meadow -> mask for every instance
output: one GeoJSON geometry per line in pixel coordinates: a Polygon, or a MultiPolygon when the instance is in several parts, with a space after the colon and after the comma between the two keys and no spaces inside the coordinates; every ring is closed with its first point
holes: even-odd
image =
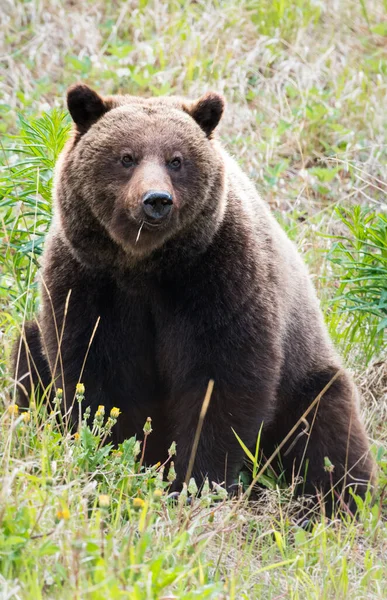
{"type": "MultiPolygon", "coordinates": [[[[2,0],[0,11],[0,340],[0,600],[67,598],[84,600],[261,599],[377,599],[387,598],[387,0],[168,0],[2,0]],[[194,482],[179,498],[168,497],[169,481],[163,480],[163,464],[144,469],[141,450],[151,431],[144,423],[144,440],[129,439],[115,449],[109,442],[110,431],[119,415],[100,412],[93,419],[86,414],[75,436],[60,417],[61,398],[58,394],[51,409],[35,401],[24,411],[13,403],[14,384],[10,366],[13,343],[23,323],[39,310],[37,278],[40,258],[52,214],[52,171],[72,127],[65,106],[66,87],[82,79],[100,92],[148,95],[182,94],[193,98],[208,90],[220,91],[228,102],[219,133],[224,145],[249,175],[307,262],[320,298],[329,331],[362,392],[361,409],[379,471],[374,497],[357,498],[357,520],[345,513],[329,521],[322,510],[306,529],[295,519],[299,505],[277,475],[253,460],[252,475],[262,470],[260,495],[252,502],[228,499],[222,488],[205,488],[197,498],[194,482]]],[[[84,390],[79,386],[76,401],[84,402],[84,390]]],[[[247,487],[251,478],[248,467],[242,481],[247,487]]],[[[168,462],[173,462],[176,449],[171,447],[168,462]]]]}

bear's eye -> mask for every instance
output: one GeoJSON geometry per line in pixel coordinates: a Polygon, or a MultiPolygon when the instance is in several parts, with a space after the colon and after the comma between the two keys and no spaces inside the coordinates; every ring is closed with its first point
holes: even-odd
{"type": "Polygon", "coordinates": [[[176,156],[169,162],[169,166],[174,169],[177,170],[181,167],[182,163],[182,159],[180,157],[176,156]]]}
{"type": "Polygon", "coordinates": [[[124,167],[129,167],[133,166],[135,161],[134,160],[133,156],[129,154],[122,155],[121,162],[124,167]]]}

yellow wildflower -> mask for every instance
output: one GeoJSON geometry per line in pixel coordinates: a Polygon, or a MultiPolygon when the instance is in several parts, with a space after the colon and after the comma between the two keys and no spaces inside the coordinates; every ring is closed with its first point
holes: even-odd
{"type": "Polygon", "coordinates": [[[163,495],[163,491],[160,489],[156,489],[153,494],[154,498],[156,499],[160,499],[163,495]]]}
{"type": "Polygon", "coordinates": [[[95,416],[99,417],[104,416],[105,412],[105,408],[104,405],[99,405],[97,410],[95,416]]]}
{"type": "Polygon", "coordinates": [[[115,407],[113,407],[110,412],[110,417],[114,419],[117,419],[121,412],[119,408],[115,407]]]}
{"type": "Polygon", "coordinates": [[[77,431],[75,434],[74,432],[74,440],[77,441],[80,439],[80,435],[77,431]]]}
{"type": "Polygon", "coordinates": [[[69,520],[70,516],[70,512],[68,508],[63,508],[62,510],[58,510],[56,514],[57,519],[68,520],[69,520]]]}
{"type": "Polygon", "coordinates": [[[133,501],[133,507],[137,509],[140,509],[144,507],[145,503],[145,502],[143,499],[139,498],[134,498],[133,501]]]}
{"type": "Polygon", "coordinates": [[[60,399],[63,397],[63,389],[61,388],[57,388],[56,392],[56,396],[59,400],[60,399]]]}
{"type": "Polygon", "coordinates": [[[17,404],[11,404],[8,408],[8,412],[13,416],[17,417],[19,412],[19,408],[17,404]]]}
{"type": "Polygon", "coordinates": [[[24,422],[27,423],[29,422],[31,418],[30,413],[31,412],[26,411],[21,414],[23,415],[21,415],[24,422]]]}
{"type": "Polygon", "coordinates": [[[79,395],[83,396],[85,392],[85,388],[84,384],[80,383],[77,383],[76,386],[76,394],[79,395]]]}
{"type": "MultiPolygon", "coordinates": [[[[99,405],[97,410],[95,413],[93,421],[93,428],[101,428],[104,420],[105,408],[103,405],[99,405]]],[[[111,424],[110,427],[111,429],[111,424]]]]}
{"type": "Polygon", "coordinates": [[[106,494],[100,494],[98,498],[99,507],[102,508],[106,508],[110,506],[110,496],[106,494]]]}

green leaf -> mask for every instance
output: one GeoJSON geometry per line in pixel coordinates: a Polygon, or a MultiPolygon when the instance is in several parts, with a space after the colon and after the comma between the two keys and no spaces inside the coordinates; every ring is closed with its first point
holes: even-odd
{"type": "Polygon", "coordinates": [[[60,547],[50,540],[46,540],[39,549],[38,552],[38,556],[49,556],[55,554],[60,551],[60,547]]]}

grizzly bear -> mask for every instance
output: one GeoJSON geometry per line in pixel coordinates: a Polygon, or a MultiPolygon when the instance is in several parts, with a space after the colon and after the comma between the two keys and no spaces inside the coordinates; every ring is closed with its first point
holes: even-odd
{"type": "Polygon", "coordinates": [[[344,370],[328,336],[310,277],[295,247],[277,223],[251,183],[213,135],[225,109],[223,97],[209,92],[194,102],[179,97],[143,98],[121,95],[104,98],[81,83],[68,90],[67,106],[76,127],[57,165],[54,195],[54,218],[45,246],[41,279],[41,310],[35,322],[27,324],[16,349],[15,368],[21,399],[30,397],[33,385],[63,387],[66,408],[73,402],[77,382],[85,384],[86,405],[119,408],[122,413],[116,427],[115,442],[141,433],[146,417],[152,417],[153,430],[147,450],[147,462],[162,461],[172,440],[177,442],[176,472],[179,486],[184,481],[199,417],[209,380],[215,384],[198,445],[192,473],[199,485],[206,476],[210,482],[224,483],[230,491],[236,483],[245,455],[234,431],[248,447],[254,447],[262,425],[261,450],[267,458],[294,428],[281,450],[280,465],[289,481],[298,476],[297,491],[312,495],[317,490],[331,497],[331,485],[348,500],[348,486],[363,494],[373,477],[373,462],[357,406],[357,391],[348,373],[344,370]],[[326,457],[333,464],[333,473],[326,472],[326,457]]]}

